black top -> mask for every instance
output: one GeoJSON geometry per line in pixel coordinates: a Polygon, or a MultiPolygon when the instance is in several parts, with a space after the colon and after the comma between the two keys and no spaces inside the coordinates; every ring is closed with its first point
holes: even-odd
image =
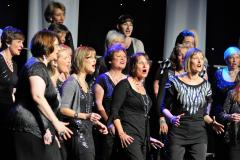
{"type": "Polygon", "coordinates": [[[16,86],[18,78],[17,73],[17,66],[13,61],[13,72],[10,70],[4,59],[3,55],[0,54],[0,104],[12,104],[13,102],[12,96],[13,90],[16,86]]]}
{"type": "Polygon", "coordinates": [[[149,132],[148,115],[152,102],[149,96],[147,95],[143,95],[135,91],[131,86],[128,80],[129,79],[124,79],[117,84],[114,90],[113,95],[111,111],[111,114],[109,118],[109,123],[116,119],[120,119],[123,129],[127,134],[133,137],[139,137],[136,139],[140,139],[142,143],[146,142],[147,138],[149,138],[149,132]]]}
{"type": "Polygon", "coordinates": [[[16,94],[16,103],[13,108],[10,116],[11,120],[11,124],[10,129],[21,132],[28,132],[33,134],[41,138],[47,128],[52,127],[50,122],[42,113],[38,108],[35,102],[32,97],[31,92],[29,77],[33,76],[37,76],[41,77],[44,81],[46,85],[45,92],[44,94],[47,101],[53,110],[56,110],[59,104],[57,97],[57,92],[53,85],[48,72],[46,65],[37,59],[33,57],[31,57],[24,66],[19,76],[18,87],[16,94]]]}
{"type": "Polygon", "coordinates": [[[15,88],[17,83],[18,78],[17,73],[17,66],[13,61],[13,72],[10,70],[5,61],[3,56],[0,53],[0,127],[3,127],[3,123],[5,127],[5,123],[7,119],[6,116],[9,111],[11,106],[13,103],[12,92],[13,94],[13,88],[15,88]]]}
{"type": "Polygon", "coordinates": [[[131,67],[130,69],[130,60],[131,56],[133,56],[135,52],[134,51],[133,44],[132,40],[130,46],[126,49],[127,55],[127,61],[125,69],[123,71],[124,74],[128,75],[130,71],[131,67]]]}
{"type": "Polygon", "coordinates": [[[181,144],[206,143],[207,139],[205,127],[205,123],[203,119],[204,115],[209,114],[210,109],[210,105],[209,105],[212,101],[211,97],[212,93],[210,83],[204,79],[202,83],[195,85],[189,85],[180,80],[178,77],[171,77],[166,84],[165,88],[166,88],[164,97],[163,102],[161,107],[162,109],[166,108],[170,110],[173,115],[178,115],[184,113],[186,114],[180,119],[180,126],[176,127],[174,125],[170,125],[169,133],[170,139],[170,143],[181,144]]]}
{"type": "Polygon", "coordinates": [[[234,90],[230,90],[232,91],[229,91],[227,97],[223,106],[223,112],[220,113],[220,118],[221,116],[222,120],[226,122],[227,124],[224,129],[225,131],[225,138],[226,142],[231,142],[229,143],[233,145],[236,144],[240,144],[240,132],[239,127],[240,129],[240,123],[231,122],[227,119],[228,115],[235,113],[240,113],[240,104],[233,99],[234,90]]]}
{"type": "Polygon", "coordinates": [[[98,76],[95,83],[100,85],[103,88],[104,92],[103,102],[102,103],[107,114],[108,116],[110,113],[110,107],[112,99],[113,90],[115,86],[115,85],[112,81],[110,77],[105,73],[104,73],[100,75],[99,74],[99,78],[98,76]]]}

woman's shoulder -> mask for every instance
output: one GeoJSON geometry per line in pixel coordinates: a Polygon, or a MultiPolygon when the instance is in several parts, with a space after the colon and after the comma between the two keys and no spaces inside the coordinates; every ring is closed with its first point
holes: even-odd
{"type": "Polygon", "coordinates": [[[124,79],[119,82],[117,82],[119,83],[115,86],[119,88],[120,86],[120,88],[123,87],[129,87],[130,86],[130,82],[129,82],[128,78],[126,78],[124,79]]]}
{"type": "Polygon", "coordinates": [[[222,76],[223,72],[227,69],[225,68],[220,68],[216,70],[215,73],[215,77],[218,79],[224,77],[222,76]]]}
{"type": "Polygon", "coordinates": [[[107,77],[108,79],[108,72],[104,72],[106,73],[101,73],[96,79],[97,81],[106,79],[107,77]]]}
{"type": "Polygon", "coordinates": [[[63,86],[70,85],[74,85],[74,87],[77,83],[77,81],[74,74],[71,75],[64,81],[63,86]]]}

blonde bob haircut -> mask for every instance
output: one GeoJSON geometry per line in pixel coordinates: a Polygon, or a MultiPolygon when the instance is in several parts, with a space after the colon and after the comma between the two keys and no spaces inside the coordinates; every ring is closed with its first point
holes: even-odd
{"type": "Polygon", "coordinates": [[[203,53],[200,49],[196,48],[190,48],[186,53],[184,60],[184,67],[185,71],[189,73],[190,71],[191,73],[190,65],[190,61],[194,54],[195,55],[199,53],[201,53],[202,54],[204,59],[205,59],[205,57],[203,53]]]}
{"type": "Polygon", "coordinates": [[[96,53],[96,52],[94,48],[86,46],[82,46],[78,47],[75,51],[75,53],[73,59],[72,72],[76,74],[80,73],[80,72],[84,67],[84,62],[83,64],[84,58],[85,58],[92,55],[93,53],[95,57],[96,53]]]}

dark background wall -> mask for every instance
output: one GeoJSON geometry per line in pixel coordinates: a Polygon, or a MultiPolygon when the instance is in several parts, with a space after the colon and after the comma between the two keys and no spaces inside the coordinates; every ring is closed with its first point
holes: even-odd
{"type": "Polygon", "coordinates": [[[222,1],[210,0],[212,1],[207,1],[207,27],[206,42],[207,50],[206,48],[207,57],[209,61],[210,65],[217,64],[225,64],[224,60],[223,59],[223,54],[226,48],[230,46],[237,46],[238,44],[238,40],[240,36],[240,30],[239,15],[240,17],[239,8],[239,2],[237,1],[232,0],[222,1]]]}
{"type": "MultiPolygon", "coordinates": [[[[127,13],[133,16],[134,20],[134,27],[133,36],[143,41],[147,53],[153,62],[147,82],[149,91],[152,92],[152,84],[154,75],[158,66],[157,61],[162,59],[165,21],[166,3],[167,0],[162,0],[158,1],[154,0],[106,0],[102,1],[92,0],[80,0],[79,11],[79,25],[78,44],[89,45],[95,48],[98,55],[103,55],[104,47],[104,40],[107,32],[111,29],[115,28],[116,21],[119,15],[127,13]]],[[[214,70],[212,66],[216,64],[223,65],[225,64],[223,57],[223,53],[226,48],[232,45],[236,46],[237,45],[240,33],[239,12],[239,8],[238,1],[233,0],[223,1],[212,0],[207,2],[207,24],[206,47],[206,53],[209,63],[210,72],[214,70]]],[[[27,38],[28,22],[28,0],[0,0],[0,28],[4,28],[5,26],[10,25],[21,29],[27,38]]],[[[16,58],[20,66],[26,59],[26,55],[24,52],[21,56],[16,58]]]]}
{"type": "Polygon", "coordinates": [[[151,0],[141,1],[143,0],[130,0],[132,1],[124,0],[106,0],[102,1],[88,0],[80,0],[79,19],[78,41],[80,44],[93,46],[96,50],[98,55],[103,55],[104,49],[104,40],[107,32],[111,29],[116,29],[116,21],[118,17],[122,14],[129,14],[133,16],[134,20],[134,28],[132,36],[137,38],[143,41],[145,48],[146,52],[153,61],[152,66],[150,73],[151,76],[148,77],[147,84],[149,81],[149,91],[152,92],[152,83],[154,75],[156,71],[157,65],[157,61],[162,58],[163,48],[164,33],[166,0],[157,1],[151,0]]]}
{"type": "Polygon", "coordinates": [[[239,5],[238,1],[231,0],[225,1],[219,0],[221,1],[214,1],[210,0],[212,1],[207,1],[207,18],[206,47],[206,55],[209,62],[209,67],[208,71],[209,77],[210,82],[213,84],[215,80],[214,78],[214,74],[217,68],[212,66],[215,65],[226,65],[223,58],[224,52],[229,46],[238,46],[238,43],[240,35],[240,30],[239,15],[240,17],[239,9],[239,5]]]}
{"type": "MultiPolygon", "coordinates": [[[[104,47],[104,40],[107,32],[111,29],[115,28],[116,21],[119,15],[127,13],[133,16],[134,20],[134,27],[133,36],[143,41],[147,53],[153,62],[149,76],[147,80],[148,91],[152,92],[152,82],[158,65],[156,61],[162,60],[165,20],[166,4],[166,0],[162,0],[158,1],[154,0],[106,0],[102,1],[90,0],[80,0],[79,19],[78,44],[89,45],[95,48],[98,55],[103,55],[104,47]]],[[[209,63],[210,74],[213,74],[214,70],[212,66],[216,64],[223,65],[225,64],[223,57],[224,50],[231,45],[237,46],[240,33],[239,12],[239,8],[238,1],[233,0],[223,1],[212,0],[207,2],[207,24],[206,47],[206,53],[209,63]]],[[[28,22],[28,0],[1,0],[0,5],[0,28],[4,28],[4,26],[10,25],[21,29],[27,38],[28,22]]],[[[26,55],[24,52],[21,56],[16,58],[19,63],[19,67],[26,59],[26,55]]]]}
{"type": "MultiPolygon", "coordinates": [[[[1,0],[0,3],[0,28],[2,29],[6,26],[11,26],[15,27],[19,29],[24,33],[25,37],[27,37],[28,25],[28,0],[1,0]]],[[[18,63],[18,68],[20,68],[27,58],[27,52],[24,50],[23,49],[21,56],[15,57],[14,58],[18,63]]],[[[24,46],[27,46],[26,40],[24,43],[24,46]]]]}
{"type": "MultiPolygon", "coordinates": [[[[157,2],[153,0],[109,0],[100,1],[92,0],[80,0],[79,21],[79,25],[78,44],[81,44],[93,46],[97,51],[99,55],[103,55],[104,45],[104,39],[107,31],[115,27],[115,22],[118,16],[123,13],[129,13],[135,18],[133,36],[142,40],[145,46],[147,52],[151,59],[155,62],[162,58],[164,34],[166,0],[162,0],[157,2]]],[[[210,65],[217,64],[226,64],[223,60],[223,53],[226,48],[232,45],[237,45],[240,33],[239,12],[239,8],[238,1],[233,0],[223,1],[212,0],[207,2],[207,24],[206,47],[206,54],[210,65]]],[[[11,25],[22,30],[27,38],[28,16],[28,0],[1,0],[0,5],[0,28],[4,28],[4,26],[11,25]]]]}

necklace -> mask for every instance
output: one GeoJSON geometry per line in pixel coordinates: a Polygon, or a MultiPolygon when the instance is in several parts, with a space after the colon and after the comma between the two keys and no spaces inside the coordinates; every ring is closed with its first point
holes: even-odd
{"type": "Polygon", "coordinates": [[[148,113],[148,107],[150,102],[148,96],[147,95],[143,96],[145,95],[141,95],[144,105],[144,112],[146,117],[148,113]],[[146,96],[146,100],[145,98],[146,96]]]}
{"type": "Polygon", "coordinates": [[[79,107],[81,108],[79,110],[80,112],[89,113],[92,111],[93,102],[92,97],[92,92],[93,91],[89,90],[89,87],[86,81],[84,80],[85,83],[84,86],[80,80],[79,75],[78,77],[75,73],[74,76],[76,79],[81,89],[80,90],[82,89],[80,99],[81,97],[81,102],[83,97],[84,100],[85,98],[85,108],[82,108],[84,104],[83,102],[81,106],[81,103],[79,107]]]}
{"type": "Polygon", "coordinates": [[[5,52],[4,51],[1,53],[8,67],[11,71],[12,73],[13,71],[13,62],[11,58],[7,58],[6,54],[4,54],[5,52]]]}
{"type": "Polygon", "coordinates": [[[143,83],[144,82],[138,81],[133,78],[133,82],[137,90],[142,93],[145,94],[145,91],[143,83]]]}
{"type": "Polygon", "coordinates": [[[84,79],[84,83],[82,83],[82,82],[79,77],[80,76],[75,75],[75,77],[83,91],[86,93],[88,93],[89,89],[89,87],[86,81],[84,79]]]}
{"type": "Polygon", "coordinates": [[[145,95],[141,95],[143,101],[145,106],[148,106],[149,104],[149,99],[147,95],[143,96],[145,95]],[[145,98],[144,97],[146,97],[146,101],[145,98]]]}

